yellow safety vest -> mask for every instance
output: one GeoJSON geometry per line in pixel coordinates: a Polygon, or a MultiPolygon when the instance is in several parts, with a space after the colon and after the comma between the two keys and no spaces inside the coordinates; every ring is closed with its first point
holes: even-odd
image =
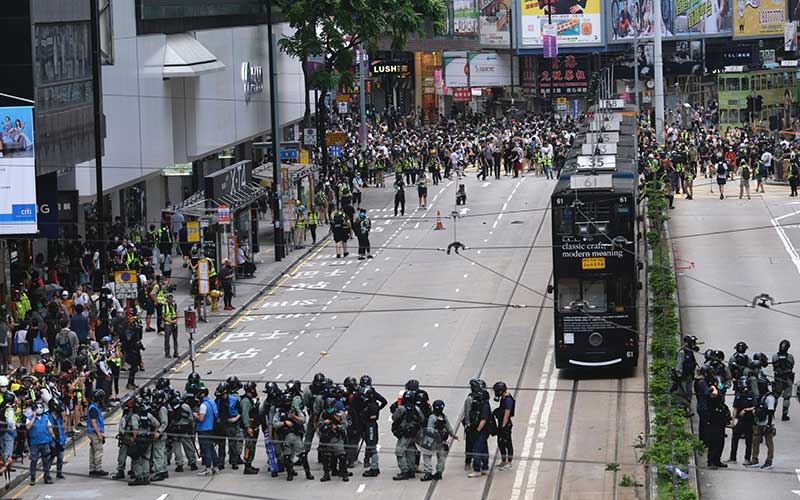
{"type": "Polygon", "coordinates": [[[296,228],[299,229],[304,229],[305,225],[305,221],[304,217],[300,216],[298,216],[296,222],[296,228]]]}
{"type": "Polygon", "coordinates": [[[165,305],[165,320],[167,324],[173,325],[177,324],[177,318],[176,305],[168,302],[165,305]]]}
{"type": "Polygon", "coordinates": [[[319,217],[317,213],[315,212],[310,212],[308,216],[308,224],[311,225],[318,225],[319,221],[319,217]]]}

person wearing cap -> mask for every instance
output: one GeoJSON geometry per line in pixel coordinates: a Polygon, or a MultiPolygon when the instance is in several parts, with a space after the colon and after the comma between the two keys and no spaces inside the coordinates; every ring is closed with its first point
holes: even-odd
{"type": "Polygon", "coordinates": [[[169,293],[167,296],[167,300],[164,306],[164,317],[165,325],[164,346],[165,358],[169,358],[170,349],[169,351],[170,338],[172,339],[173,349],[173,357],[178,358],[178,340],[177,307],[173,294],[169,293]]]}
{"type": "Polygon", "coordinates": [[[35,486],[37,467],[40,457],[42,461],[42,468],[44,472],[44,479],[46,484],[52,484],[52,479],[50,474],[51,462],[51,456],[50,447],[55,438],[51,421],[45,411],[43,403],[37,401],[32,412],[30,408],[26,410],[26,420],[25,427],[28,432],[28,438],[30,449],[30,456],[29,460],[30,468],[30,484],[35,486]]]}

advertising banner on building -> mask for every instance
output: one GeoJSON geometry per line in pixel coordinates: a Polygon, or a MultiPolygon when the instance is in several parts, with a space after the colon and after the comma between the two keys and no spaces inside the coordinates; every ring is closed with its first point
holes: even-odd
{"type": "Polygon", "coordinates": [[[519,0],[521,16],[521,45],[527,47],[543,47],[543,26],[548,24],[548,14],[552,14],[552,23],[557,25],[558,44],[565,46],[576,46],[599,45],[603,44],[602,29],[601,0],[519,0]]]}
{"type": "Polygon", "coordinates": [[[784,25],[786,21],[786,0],[736,0],[733,37],[751,37],[758,38],[768,36],[780,36],[784,34],[784,25]]]}
{"type": "Polygon", "coordinates": [[[511,85],[511,68],[510,57],[506,54],[486,53],[444,52],[444,59],[445,83],[446,87],[499,87],[511,85]],[[469,58],[469,67],[467,67],[467,54],[469,58]]]}
{"type": "Polygon", "coordinates": [[[539,88],[542,95],[583,95],[587,93],[589,78],[589,59],[585,57],[569,55],[562,57],[557,57],[546,61],[546,65],[539,74],[539,88]]]}
{"type": "Polygon", "coordinates": [[[509,16],[512,15],[511,4],[511,0],[478,0],[480,7],[479,25],[480,29],[480,42],[482,46],[497,47],[502,47],[506,48],[510,46],[510,27],[509,16]]]}
{"type": "Polygon", "coordinates": [[[471,93],[470,88],[464,87],[457,87],[452,89],[453,93],[453,102],[469,102],[471,99],[471,93]]]}
{"type": "Polygon", "coordinates": [[[797,21],[791,21],[784,24],[784,51],[788,52],[792,52],[796,51],[798,46],[797,33],[797,21]]]}
{"type": "Polygon", "coordinates": [[[478,33],[479,28],[477,6],[478,0],[453,0],[453,32],[457,35],[473,35],[478,33]]]}
{"type": "Polygon", "coordinates": [[[35,168],[33,108],[28,106],[0,107],[0,235],[15,235],[34,234],[38,231],[37,220],[36,173],[35,168]]]}
{"type": "MultiPolygon", "coordinates": [[[[725,2],[721,8],[718,2],[710,0],[662,0],[662,35],[666,37],[685,37],[695,35],[699,37],[731,35],[733,22],[733,6],[736,2],[725,2]]],[[[611,0],[608,5],[611,11],[607,16],[610,23],[608,31],[610,41],[633,40],[638,33],[638,38],[652,38],[654,34],[653,0],[611,0]]]]}

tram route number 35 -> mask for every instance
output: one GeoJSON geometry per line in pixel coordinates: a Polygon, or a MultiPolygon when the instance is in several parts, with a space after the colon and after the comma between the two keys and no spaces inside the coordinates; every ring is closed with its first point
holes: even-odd
{"type": "Polygon", "coordinates": [[[590,257],[588,258],[582,258],[582,262],[581,262],[583,270],[590,270],[605,269],[606,265],[605,257],[590,257]]]}

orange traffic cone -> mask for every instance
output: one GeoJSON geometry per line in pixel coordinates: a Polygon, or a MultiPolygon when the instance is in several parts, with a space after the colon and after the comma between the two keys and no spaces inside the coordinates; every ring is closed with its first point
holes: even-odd
{"type": "Polygon", "coordinates": [[[435,228],[435,230],[444,230],[445,228],[443,225],[440,214],[440,211],[437,210],[437,220],[435,228]]]}

